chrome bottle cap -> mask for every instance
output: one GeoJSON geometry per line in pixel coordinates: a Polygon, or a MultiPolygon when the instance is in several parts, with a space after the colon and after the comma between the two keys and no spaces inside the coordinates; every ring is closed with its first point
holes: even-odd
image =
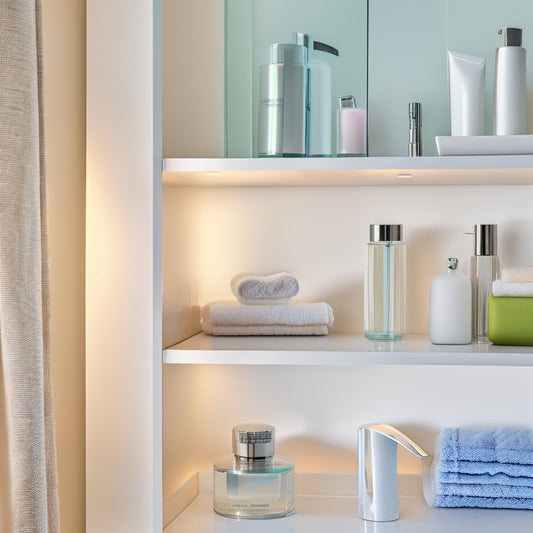
{"type": "Polygon", "coordinates": [[[370,242],[383,242],[402,241],[403,235],[403,225],[399,224],[388,225],[376,224],[371,224],[370,227],[370,242]]]}
{"type": "Polygon", "coordinates": [[[287,43],[275,43],[270,45],[270,64],[277,64],[307,65],[307,50],[305,46],[299,44],[287,43]]]}
{"type": "Polygon", "coordinates": [[[451,271],[456,271],[458,266],[458,259],[454,257],[450,257],[452,258],[448,258],[448,269],[451,271]]]}
{"type": "Polygon", "coordinates": [[[355,99],[352,95],[348,95],[339,98],[339,108],[356,108],[356,103],[355,99]]]}
{"type": "Polygon", "coordinates": [[[260,458],[269,457],[274,455],[275,447],[274,441],[275,429],[273,426],[264,424],[243,424],[234,427],[232,442],[234,455],[245,458],[260,458]]]}
{"type": "Polygon", "coordinates": [[[475,250],[475,256],[492,256],[497,255],[497,224],[479,224],[474,226],[475,250]]]}

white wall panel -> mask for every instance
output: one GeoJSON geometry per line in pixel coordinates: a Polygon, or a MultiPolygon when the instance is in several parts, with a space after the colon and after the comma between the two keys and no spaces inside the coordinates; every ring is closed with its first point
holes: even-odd
{"type": "Polygon", "coordinates": [[[100,0],[89,0],[87,7],[88,40],[87,61],[87,161],[86,368],[87,392],[86,400],[87,492],[87,532],[94,533],[138,532],[161,531],[161,372],[160,177],[161,146],[160,45],[160,2],[145,0],[108,2],[100,0]]]}

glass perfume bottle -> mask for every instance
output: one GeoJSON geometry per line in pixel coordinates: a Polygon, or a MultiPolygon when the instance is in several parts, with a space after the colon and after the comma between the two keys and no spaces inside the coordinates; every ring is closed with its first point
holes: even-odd
{"type": "Polygon", "coordinates": [[[274,441],[275,427],[263,424],[246,424],[233,427],[232,440],[234,457],[226,462],[214,465],[214,477],[213,508],[218,514],[233,518],[247,518],[262,519],[283,517],[293,514],[295,509],[295,490],[294,461],[274,455],[274,441]]]}
{"type": "Polygon", "coordinates": [[[405,330],[405,324],[406,246],[402,239],[403,230],[402,225],[376,225],[370,225],[370,241],[367,247],[367,257],[365,277],[365,304],[364,317],[365,337],[374,340],[397,340],[403,337],[405,330]]]}

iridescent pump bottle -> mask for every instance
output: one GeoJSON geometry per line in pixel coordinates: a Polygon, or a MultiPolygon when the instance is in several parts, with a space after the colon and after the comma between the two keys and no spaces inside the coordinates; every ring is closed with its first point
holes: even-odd
{"type": "Polygon", "coordinates": [[[406,307],[405,303],[406,281],[406,246],[402,239],[403,229],[402,225],[377,225],[370,225],[370,241],[367,246],[367,254],[365,280],[365,310],[364,315],[365,335],[368,339],[379,340],[397,340],[403,337],[405,330],[405,323],[406,307]]]}
{"type": "Polygon", "coordinates": [[[233,518],[247,518],[262,519],[283,517],[293,514],[295,509],[295,488],[294,463],[290,460],[274,455],[274,441],[275,427],[263,424],[245,424],[233,427],[233,449],[234,457],[226,462],[214,465],[214,481],[213,508],[218,514],[233,518]]]}

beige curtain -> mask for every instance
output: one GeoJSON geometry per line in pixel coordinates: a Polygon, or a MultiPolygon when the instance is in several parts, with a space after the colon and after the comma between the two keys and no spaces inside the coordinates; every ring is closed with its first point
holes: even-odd
{"type": "Polygon", "coordinates": [[[42,49],[40,0],[0,0],[0,360],[0,520],[2,533],[35,532],[59,532],[54,416],[50,370],[46,198],[42,96],[42,49]]]}

